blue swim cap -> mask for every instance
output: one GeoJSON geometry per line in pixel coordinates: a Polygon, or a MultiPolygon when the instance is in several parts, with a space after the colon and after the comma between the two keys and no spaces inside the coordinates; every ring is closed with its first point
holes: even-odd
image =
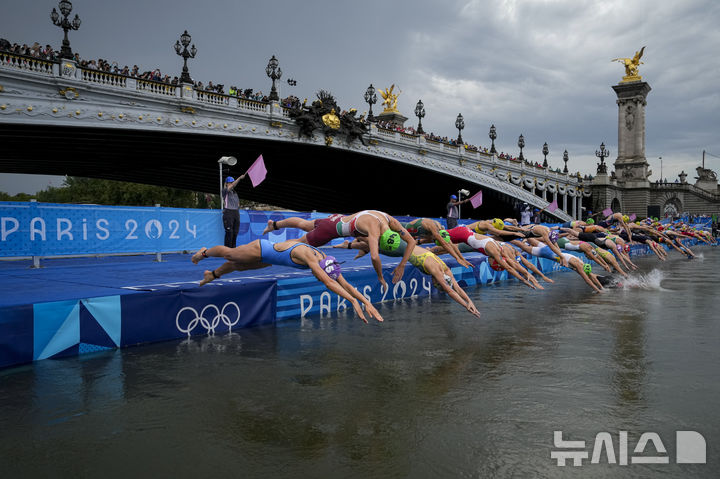
{"type": "Polygon", "coordinates": [[[231,183],[235,181],[235,179],[233,177],[229,176],[226,179],[226,183],[231,183]]]}
{"type": "Polygon", "coordinates": [[[452,195],[451,194],[450,199],[457,200],[457,196],[456,195],[452,195]]]}

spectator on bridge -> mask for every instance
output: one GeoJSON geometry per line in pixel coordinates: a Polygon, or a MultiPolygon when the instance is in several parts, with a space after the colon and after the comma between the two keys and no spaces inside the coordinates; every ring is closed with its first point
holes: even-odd
{"type": "Polygon", "coordinates": [[[236,179],[230,176],[227,177],[222,193],[223,209],[222,215],[224,231],[225,229],[224,245],[229,248],[235,248],[239,229],[240,218],[239,217],[239,199],[237,194],[234,190],[237,185],[245,176],[245,173],[236,179]]]}
{"type": "Polygon", "coordinates": [[[469,201],[471,198],[467,198],[459,202],[457,196],[453,194],[450,197],[450,201],[446,204],[447,214],[447,224],[448,230],[457,227],[459,216],[459,210],[458,206],[469,201]]]}

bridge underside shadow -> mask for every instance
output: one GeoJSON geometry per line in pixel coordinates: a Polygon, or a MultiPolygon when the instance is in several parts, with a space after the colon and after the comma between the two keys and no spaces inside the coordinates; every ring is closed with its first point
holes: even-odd
{"type": "MultiPolygon", "coordinates": [[[[241,198],[299,211],[355,212],[364,209],[379,209],[398,215],[443,217],[449,195],[463,188],[475,193],[480,187],[466,180],[382,158],[343,150],[332,147],[222,136],[178,134],[154,131],[4,124],[0,131],[0,171],[7,173],[66,175],[126,181],[172,187],[216,194],[219,189],[218,158],[229,154],[238,158],[238,165],[231,168],[230,175],[241,175],[259,155],[263,155],[268,172],[267,179],[255,189],[246,179],[237,190],[241,198]]],[[[470,213],[471,205],[463,206],[463,215],[477,218],[514,216],[513,197],[483,187],[483,205],[470,213]]]]}

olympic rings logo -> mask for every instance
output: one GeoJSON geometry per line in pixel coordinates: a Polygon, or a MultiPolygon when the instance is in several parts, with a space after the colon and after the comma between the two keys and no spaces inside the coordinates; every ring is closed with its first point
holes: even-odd
{"type": "Polygon", "coordinates": [[[241,313],[239,307],[236,303],[231,301],[225,304],[221,311],[215,304],[210,304],[204,307],[199,314],[193,307],[184,307],[176,314],[176,325],[178,330],[190,336],[192,331],[199,325],[204,328],[208,334],[214,334],[215,330],[221,321],[230,328],[239,322],[241,313]],[[181,315],[187,320],[188,315],[183,313],[187,311],[195,315],[189,321],[186,327],[181,326],[181,315]],[[236,314],[234,321],[230,321],[230,316],[226,313],[226,309],[231,306],[235,308],[236,314]],[[204,316],[208,310],[214,310],[215,314],[210,321],[204,316]]]}

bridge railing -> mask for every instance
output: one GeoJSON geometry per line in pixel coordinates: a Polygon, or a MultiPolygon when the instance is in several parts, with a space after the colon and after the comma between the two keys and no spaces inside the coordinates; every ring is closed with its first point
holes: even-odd
{"type": "Polygon", "coordinates": [[[89,82],[116,87],[126,88],[128,78],[127,76],[91,69],[83,68],[79,68],[82,80],[89,82]]]}
{"type": "MultiPolygon", "coordinates": [[[[237,98],[238,109],[259,112],[263,112],[267,113],[269,108],[268,104],[261,101],[252,100],[240,98],[237,98]]],[[[285,108],[284,110],[283,116],[285,116],[285,108]]]]}
{"type": "Polygon", "coordinates": [[[178,86],[161,82],[151,81],[153,80],[136,79],[136,91],[139,91],[147,93],[168,96],[175,97],[178,93],[178,86]]]}
{"type": "Polygon", "coordinates": [[[688,183],[650,183],[650,188],[652,189],[677,191],[682,190],[691,192],[710,201],[717,201],[719,195],[703,189],[688,183]]]}
{"type": "Polygon", "coordinates": [[[229,106],[231,97],[227,95],[203,90],[199,90],[195,89],[195,97],[198,101],[211,104],[218,105],[229,106]]]}
{"type": "Polygon", "coordinates": [[[55,75],[57,70],[57,62],[41,59],[30,56],[20,55],[4,51],[0,51],[0,64],[5,67],[14,68],[20,70],[30,71],[50,75],[55,75]]]}

